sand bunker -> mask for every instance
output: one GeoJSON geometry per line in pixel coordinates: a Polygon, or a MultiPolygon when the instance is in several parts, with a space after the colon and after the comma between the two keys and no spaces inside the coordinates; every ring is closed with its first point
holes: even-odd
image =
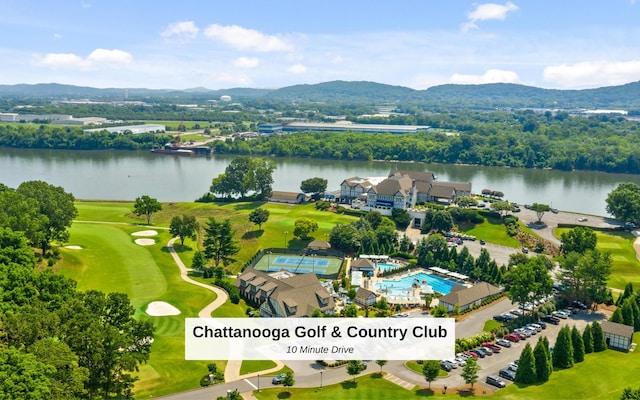
{"type": "Polygon", "coordinates": [[[179,315],[181,311],[175,307],[167,302],[159,301],[155,301],[148,304],[146,311],[147,314],[151,316],[164,316],[179,315]]]}
{"type": "Polygon", "coordinates": [[[143,237],[155,236],[159,233],[157,231],[153,230],[144,230],[146,231],[141,231],[135,232],[131,234],[132,236],[143,237]]]}
{"type": "Polygon", "coordinates": [[[156,244],[154,243],[156,242],[152,239],[137,239],[136,238],[135,243],[142,246],[148,246],[156,244]]]}
{"type": "Polygon", "coordinates": [[[76,250],[82,250],[82,247],[81,246],[73,245],[69,245],[64,247],[67,249],[76,250]]]}

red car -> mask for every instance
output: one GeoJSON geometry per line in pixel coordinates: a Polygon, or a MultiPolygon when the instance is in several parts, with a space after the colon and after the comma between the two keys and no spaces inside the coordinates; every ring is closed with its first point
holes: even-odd
{"type": "Polygon", "coordinates": [[[491,342],[485,342],[480,346],[485,347],[486,347],[490,349],[494,352],[500,352],[502,348],[498,346],[491,342]]]}
{"type": "Polygon", "coordinates": [[[465,354],[467,354],[471,356],[473,358],[478,358],[478,355],[476,353],[468,351],[469,352],[465,352],[465,354]]]}
{"type": "Polygon", "coordinates": [[[511,334],[513,333],[504,335],[504,339],[508,340],[512,342],[518,342],[520,341],[520,337],[516,334],[511,334]]]}

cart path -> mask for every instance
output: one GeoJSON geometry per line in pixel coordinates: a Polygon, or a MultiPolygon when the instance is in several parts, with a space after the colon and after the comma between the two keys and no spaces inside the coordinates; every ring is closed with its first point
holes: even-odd
{"type": "MultiPolygon", "coordinates": [[[[215,286],[202,283],[194,280],[188,277],[188,272],[192,270],[186,267],[175,250],[173,246],[178,237],[171,238],[166,246],[174,261],[179,266],[181,278],[186,282],[190,283],[214,292],[217,296],[215,300],[203,308],[198,315],[199,318],[210,318],[213,311],[222,305],[228,300],[228,296],[227,292],[215,286]]],[[[255,376],[259,374],[268,374],[278,371],[285,366],[281,361],[276,361],[276,367],[266,370],[248,374],[240,375],[240,369],[242,364],[242,360],[229,360],[225,369],[225,382],[228,382],[255,376]]]]}

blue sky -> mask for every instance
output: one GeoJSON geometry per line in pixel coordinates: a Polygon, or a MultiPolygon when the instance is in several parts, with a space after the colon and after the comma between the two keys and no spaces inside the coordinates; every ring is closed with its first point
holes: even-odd
{"type": "Polygon", "coordinates": [[[442,0],[327,0],[321,1],[265,0],[212,0],[150,1],[92,0],[72,1],[0,0],[0,84],[53,82],[96,87],[137,87],[183,89],[198,87],[217,89],[237,87],[275,88],[298,84],[310,84],[335,80],[371,81],[420,89],[447,83],[469,84],[507,82],[557,89],[578,89],[617,85],[640,80],[640,0],[521,0],[486,2],[442,0]]]}

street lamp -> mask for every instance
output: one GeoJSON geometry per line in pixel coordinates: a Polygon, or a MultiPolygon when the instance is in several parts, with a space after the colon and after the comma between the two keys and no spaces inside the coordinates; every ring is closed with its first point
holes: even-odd
{"type": "Polygon", "coordinates": [[[322,381],[323,371],[320,371],[320,389],[322,390],[323,385],[322,381]]]}
{"type": "Polygon", "coordinates": [[[260,374],[258,374],[257,377],[257,389],[259,393],[260,391],[260,374]]]}
{"type": "Polygon", "coordinates": [[[287,236],[288,232],[286,229],[284,232],[284,245],[285,249],[288,248],[287,243],[287,236]]]}
{"type": "Polygon", "coordinates": [[[267,270],[268,271],[269,271],[270,265],[270,257],[271,251],[266,251],[268,261],[267,270]]]}
{"type": "Polygon", "coordinates": [[[312,272],[315,273],[315,254],[312,254],[312,272]]]}

